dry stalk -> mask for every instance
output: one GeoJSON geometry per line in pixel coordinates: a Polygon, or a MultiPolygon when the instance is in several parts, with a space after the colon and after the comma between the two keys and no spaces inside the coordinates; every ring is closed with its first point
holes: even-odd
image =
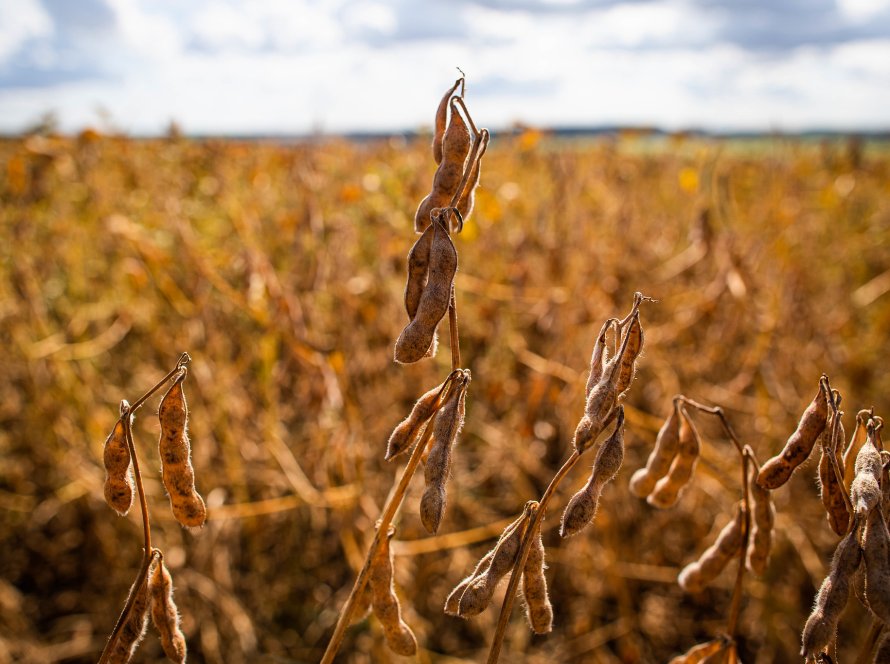
{"type": "Polygon", "coordinates": [[[187,370],[187,366],[191,359],[188,353],[182,353],[173,369],[131,405],[125,399],[120,402],[120,419],[118,423],[122,425],[128,451],[133,468],[133,477],[139,499],[143,528],[143,559],[135,581],[124,607],[100,656],[99,664],[108,664],[119,643],[123,629],[130,619],[138,594],[138,590],[145,583],[152,562],[163,554],[160,550],[152,547],[150,516],[141,474],[137,452],[132,433],[132,424],[135,413],[143,404],[172,379],[180,380],[187,370]]]}
{"type": "Polygon", "coordinates": [[[718,406],[707,406],[682,395],[674,398],[687,406],[706,414],[717,417],[726,436],[731,442],[738,453],[741,462],[742,486],[742,522],[741,545],[738,549],[736,556],[739,560],[727,621],[726,633],[734,642],[736,635],[743,594],[744,579],[746,571],[745,559],[749,544],[751,525],[751,489],[749,485],[749,472],[752,465],[758,472],[760,468],[751,446],[743,445],[731,426],[723,409],[718,406]]]}
{"type": "MultiPolygon", "coordinates": [[[[597,435],[616,417],[620,407],[617,402],[620,395],[614,387],[621,372],[623,356],[627,349],[631,334],[626,334],[610,366],[603,367],[601,380],[589,389],[586,411],[576,432],[574,450],[553,477],[538,502],[538,507],[532,514],[513,565],[487,659],[488,664],[494,664],[498,661],[521,577],[531,551],[536,542],[541,523],[546,513],[549,504],[561,482],[577,464],[584,452],[592,447],[597,435]],[[597,402],[597,394],[605,394],[600,403],[596,403],[597,415],[603,415],[599,419],[599,430],[595,433],[585,432],[583,436],[579,435],[591,413],[591,402],[597,402]],[[598,392],[596,388],[604,384],[612,384],[612,390],[602,389],[598,392]],[[600,406],[602,402],[608,402],[611,396],[611,408],[600,406]]],[[[630,313],[623,319],[614,323],[619,332],[626,326],[639,324],[639,307],[643,301],[654,301],[638,292],[634,295],[634,302],[630,313]]],[[[592,365],[591,376],[597,370],[592,365]]],[[[609,320],[604,327],[608,326],[614,318],[609,320]]]]}
{"type": "MultiPolygon", "coordinates": [[[[383,512],[377,522],[375,535],[371,543],[362,568],[341,611],[335,628],[320,664],[328,664],[332,662],[344,638],[357,602],[363,591],[368,580],[371,565],[389,532],[389,528],[400,508],[411,480],[427,447],[433,431],[438,408],[430,418],[418,442],[415,446],[392,494],[384,507],[383,512]]],[[[437,405],[441,405],[446,391],[459,371],[454,371],[443,385],[437,405]]]]}
{"type": "MultiPolygon", "coordinates": [[[[458,327],[458,319],[453,280],[456,263],[456,251],[450,238],[451,233],[459,233],[472,206],[471,195],[478,182],[481,161],[490,137],[487,129],[478,130],[464,103],[465,81],[462,75],[443,96],[436,114],[433,156],[439,167],[434,178],[432,192],[421,202],[415,217],[415,230],[423,234],[432,225],[440,246],[450,246],[455,261],[433,273],[432,260],[427,274],[412,274],[409,267],[409,282],[406,292],[411,292],[411,300],[405,297],[410,321],[396,343],[395,359],[400,362],[413,362],[435,353],[437,327],[441,319],[437,309],[443,294],[448,315],[452,370],[439,392],[432,414],[414,432],[414,438],[419,438],[376,524],[376,531],[361,569],[342,609],[320,664],[330,664],[338,652],[359,601],[365,591],[374,560],[379,558],[382,547],[387,544],[391,525],[402,504],[410,482],[429,447],[436,430],[436,418],[449,400],[459,401],[462,421],[462,403],[469,381],[469,371],[462,370],[458,327]],[[462,169],[456,182],[454,176],[457,165],[462,169]],[[464,140],[472,137],[472,146],[464,145],[464,140]],[[447,292],[441,293],[442,284],[448,284],[447,292]]],[[[448,472],[439,479],[439,490],[448,472]]],[[[399,449],[410,449],[411,442],[399,449]]]]}

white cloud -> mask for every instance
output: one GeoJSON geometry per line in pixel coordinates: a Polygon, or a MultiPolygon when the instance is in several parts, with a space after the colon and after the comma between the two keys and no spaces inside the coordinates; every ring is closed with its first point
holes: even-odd
{"type": "Polygon", "coordinates": [[[837,0],[838,7],[843,15],[855,21],[867,20],[886,11],[890,10],[890,0],[837,0]]]}
{"type": "MultiPolygon", "coordinates": [[[[496,129],[517,120],[540,125],[652,124],[671,128],[695,126],[722,128],[887,127],[884,110],[890,105],[890,38],[849,38],[767,51],[746,48],[744,39],[722,43],[727,11],[724,0],[658,0],[642,3],[559,2],[549,7],[501,10],[496,2],[432,0],[420,8],[411,0],[260,0],[240,3],[209,0],[181,3],[170,0],[104,0],[111,8],[113,30],[92,34],[68,34],[65,48],[76,49],[72,75],[31,85],[21,84],[23,75],[4,86],[0,69],[0,130],[16,131],[50,108],[58,111],[65,127],[73,129],[96,121],[96,107],[107,108],[118,125],[131,132],[160,132],[173,117],[188,131],[215,133],[260,133],[367,130],[389,131],[430,125],[434,106],[461,66],[468,74],[468,99],[479,122],[496,129]],[[701,3],[719,5],[719,11],[704,10],[701,3]]],[[[36,63],[41,52],[49,58],[42,65],[51,75],[69,53],[54,44],[52,21],[32,2],[15,5],[36,11],[12,28],[0,21],[0,52],[27,48],[28,63],[36,63]]]]}
{"type": "Polygon", "coordinates": [[[36,0],[0,0],[0,65],[8,64],[9,58],[13,55],[30,39],[50,36],[53,31],[52,23],[46,12],[36,0]]]}

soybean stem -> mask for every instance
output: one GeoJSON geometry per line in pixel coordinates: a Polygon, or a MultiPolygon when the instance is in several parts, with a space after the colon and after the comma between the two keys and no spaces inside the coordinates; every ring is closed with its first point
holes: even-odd
{"type": "Polygon", "coordinates": [[[184,351],[181,355],[175,367],[161,380],[147,392],[138,399],[130,408],[130,412],[134,413],[156,392],[169,380],[186,366],[191,359],[188,353],[184,351]]]}
{"type": "Polygon", "coordinates": [[[519,582],[539,525],[543,518],[546,511],[547,505],[562,479],[570,472],[581,456],[577,450],[573,450],[572,454],[554,476],[541,498],[537,509],[533,514],[525,532],[522,543],[513,566],[509,582],[501,608],[498,622],[487,660],[488,664],[497,664],[519,582]]]}
{"type": "Polygon", "coordinates": [[[734,445],[741,458],[745,460],[746,454],[745,447],[737,436],[729,423],[724,411],[720,406],[709,407],[683,395],[679,395],[675,398],[682,400],[683,403],[692,407],[702,412],[714,415],[718,417],[727,436],[734,445]]]}
{"type": "Polygon", "coordinates": [[[132,434],[132,409],[126,408],[122,402],[122,419],[125,436],[130,455],[132,460],[136,486],[139,498],[143,524],[144,536],[144,558],[149,557],[151,550],[151,537],[149,512],[140,471],[138,459],[132,434]]]}
{"type": "Polygon", "coordinates": [[[362,592],[368,580],[371,563],[384,540],[387,536],[388,530],[405,496],[409,484],[419,464],[433,431],[437,414],[449,389],[463,389],[463,385],[452,386],[457,372],[452,371],[440,390],[436,410],[428,421],[420,439],[414,448],[395,489],[385,506],[377,525],[377,529],[365,559],[363,566],[341,611],[333,633],[320,664],[331,664],[342,643],[358,598],[362,592]]]}
{"type": "MultiPolygon", "coordinates": [[[[142,566],[134,588],[138,589],[139,580],[144,578],[154,554],[151,547],[151,538],[149,513],[131,429],[133,408],[123,399],[120,405],[121,420],[128,449],[133,464],[133,468],[142,517],[144,536],[144,546],[142,566]]],[[[100,658],[100,664],[104,660],[111,647],[116,641],[118,635],[129,614],[138,590],[130,595],[100,658]]],[[[169,375],[165,380],[169,379],[169,375]]]]}
{"type": "Polygon", "coordinates": [[[750,533],[749,464],[751,460],[749,454],[750,448],[745,446],[742,457],[743,512],[743,534],[742,543],[738,555],[739,563],[731,601],[730,611],[727,623],[727,632],[734,641],[735,639],[743,594],[743,585],[746,568],[745,560],[750,533]]]}
{"type": "Polygon", "coordinates": [[[454,286],[452,282],[452,285],[448,312],[449,316],[449,322],[450,340],[452,360],[452,371],[457,370],[461,364],[461,359],[459,343],[458,324],[456,309],[456,302],[454,286]]]}

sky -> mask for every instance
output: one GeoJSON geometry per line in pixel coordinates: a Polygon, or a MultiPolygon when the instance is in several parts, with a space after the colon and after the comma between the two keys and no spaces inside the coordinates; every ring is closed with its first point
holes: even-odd
{"type": "Polygon", "coordinates": [[[467,76],[466,100],[478,124],[497,130],[519,123],[540,127],[567,127],[647,125],[671,130],[696,128],[715,131],[890,130],[890,0],[242,0],[0,0],[0,133],[20,132],[51,111],[65,132],[90,126],[136,134],[163,134],[173,120],[192,134],[286,134],[407,131],[429,127],[439,98],[462,70],[467,76]]]}

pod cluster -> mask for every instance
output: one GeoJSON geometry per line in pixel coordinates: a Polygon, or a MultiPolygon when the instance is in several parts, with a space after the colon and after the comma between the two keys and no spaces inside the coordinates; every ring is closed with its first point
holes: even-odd
{"type": "Polygon", "coordinates": [[[618,412],[614,431],[607,440],[602,443],[597,452],[589,479],[585,486],[572,496],[563,513],[560,528],[560,534],[563,538],[576,534],[593,522],[596,514],[599,500],[603,487],[617,475],[624,457],[624,406],[618,406],[618,412]]]}
{"type": "Polygon", "coordinates": [[[665,509],[675,505],[684,489],[690,484],[701,452],[701,440],[697,429],[683,406],[675,398],[671,413],[657,435],[655,445],[644,467],[636,471],[631,478],[630,489],[637,497],[646,498],[648,503],[654,507],[665,509]]]}
{"type": "Polygon", "coordinates": [[[457,251],[450,236],[452,232],[459,232],[472,210],[476,188],[480,179],[481,161],[489,141],[489,131],[477,131],[457,90],[465,85],[462,77],[445,93],[436,111],[432,153],[437,166],[430,193],[420,203],[415,214],[414,228],[420,235],[408,255],[404,300],[408,321],[394,344],[394,359],[400,363],[413,363],[436,354],[438,325],[447,312],[453,296],[453,284],[458,265],[457,251]]]}
{"type": "MultiPolygon", "coordinates": [[[[206,518],[206,506],[195,488],[194,471],[191,462],[191,448],[187,433],[188,409],[183,390],[183,383],[187,375],[188,354],[183,354],[175,369],[132,407],[125,399],[120,402],[120,415],[104,445],[103,460],[106,472],[104,495],[109,505],[123,516],[129,511],[133,500],[134,472],[138,466],[132,432],[133,413],[156,391],[172,378],[173,383],[161,400],[158,413],[160,426],[159,454],[161,462],[163,483],[169,495],[174,516],[181,525],[191,527],[202,526],[206,518]]],[[[150,553],[131,588],[125,607],[125,613],[103,652],[103,661],[119,664],[129,662],[144,634],[150,617],[158,632],[165,654],[171,661],[183,664],[186,660],[186,642],[180,626],[179,613],[173,599],[173,581],[160,549],[150,547],[150,553]]],[[[146,532],[146,547],[150,544],[148,526],[146,532]]]]}
{"type": "Polygon", "coordinates": [[[638,307],[641,300],[637,299],[633,308],[623,327],[618,321],[611,319],[604,324],[596,341],[592,355],[586,389],[585,410],[574,432],[573,443],[575,450],[581,453],[591,446],[617,415],[617,406],[620,399],[627,392],[635,374],[636,361],[642,350],[644,337],[638,307]],[[619,327],[618,351],[609,358],[606,338],[609,328],[613,325],[619,327]]]}
{"type": "MultiPolygon", "coordinates": [[[[176,376],[173,384],[161,400],[158,415],[160,425],[159,454],[161,462],[163,483],[170,499],[172,512],[177,521],[185,527],[198,527],[203,525],[206,519],[206,506],[195,486],[195,475],[191,460],[191,447],[187,431],[188,409],[183,389],[183,383],[187,375],[187,369],[183,366],[176,376]]],[[[106,475],[104,494],[107,503],[122,516],[128,512],[133,500],[133,467],[130,450],[132,415],[129,404],[124,400],[120,406],[121,416],[114,426],[104,445],[103,459],[106,475]]]]}
{"type": "MultiPolygon", "coordinates": [[[[858,599],[880,622],[890,622],[890,534],[887,526],[886,513],[890,506],[887,472],[885,468],[883,447],[879,433],[883,424],[881,418],[875,417],[868,411],[861,411],[857,417],[857,427],[842,460],[854,468],[852,476],[844,472],[845,483],[849,477],[849,502],[853,510],[849,514],[849,525],[833,555],[829,572],[816,595],[813,609],[803,629],[801,655],[808,660],[815,657],[826,648],[834,637],[839,619],[845,608],[852,590],[858,599]],[[855,449],[855,458],[849,453],[855,449]]],[[[887,646],[882,642],[873,661],[882,663],[887,646]]]]}
{"type": "MultiPolygon", "coordinates": [[[[459,583],[448,596],[444,607],[445,613],[466,618],[478,615],[488,608],[491,603],[496,587],[508,572],[513,568],[529,523],[538,506],[537,501],[528,501],[522,514],[505,528],[493,549],[486,554],[477,564],[473,572],[459,583]]],[[[540,601],[549,604],[546,589],[546,581],[543,577],[543,553],[535,557],[536,562],[527,563],[525,567],[534,566],[533,574],[534,578],[531,583],[533,599],[526,598],[526,602],[535,602],[538,608],[540,601]]],[[[540,532],[536,532],[536,538],[540,538],[540,532]]]]}
{"type": "MultiPolygon", "coordinates": [[[[606,321],[595,340],[586,387],[585,409],[573,438],[574,454],[570,461],[573,465],[581,455],[596,445],[597,438],[614,423],[614,427],[608,437],[599,445],[587,483],[570,499],[562,515],[560,533],[564,538],[582,531],[594,520],[603,488],[617,475],[624,457],[624,434],[625,410],[620,401],[629,388],[635,374],[635,364],[643,345],[643,333],[639,310],[640,303],[647,299],[637,293],[630,314],[621,321],[613,318],[606,321]],[[614,352],[609,352],[609,333],[614,328],[614,352]]],[[[444,606],[445,613],[466,618],[480,614],[488,608],[498,585],[509,572],[520,574],[518,586],[524,599],[528,623],[535,634],[546,634],[552,630],[553,608],[549,598],[545,573],[545,550],[540,528],[541,516],[537,512],[544,507],[536,501],[528,501],[522,514],[505,528],[493,549],[480,559],[471,574],[458,583],[449,595],[444,606]],[[521,569],[517,565],[524,558],[521,569]]]]}
{"type": "Polygon", "coordinates": [[[420,503],[420,514],[422,523],[428,532],[435,534],[438,530],[445,512],[446,498],[446,487],[451,471],[453,450],[464,422],[467,387],[470,381],[470,371],[464,370],[454,383],[440,409],[433,427],[432,440],[425,463],[424,474],[426,487],[420,503]]]}

